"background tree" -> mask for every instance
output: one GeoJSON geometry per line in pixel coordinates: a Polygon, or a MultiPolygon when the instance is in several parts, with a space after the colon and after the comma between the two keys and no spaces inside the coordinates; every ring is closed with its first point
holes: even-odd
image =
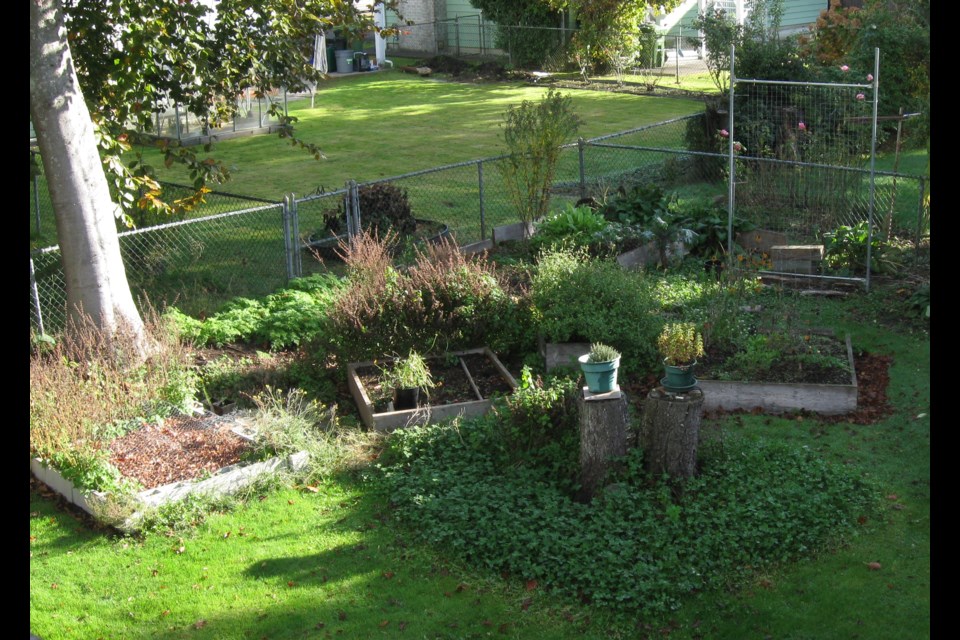
{"type": "MultiPolygon", "coordinates": [[[[356,0],[219,0],[215,12],[204,3],[186,0],[31,0],[30,73],[31,119],[35,129],[53,202],[67,286],[68,320],[88,315],[109,339],[123,323],[140,335],[144,328],[129,289],[119,251],[115,218],[128,219],[135,208],[167,212],[192,206],[201,201],[209,183],[227,180],[228,173],[222,163],[174,143],[154,140],[154,115],[175,104],[183,104],[205,124],[214,128],[238,112],[237,95],[250,88],[260,97],[280,86],[296,91],[321,78],[303,51],[315,33],[338,26],[356,34],[373,29],[372,16],[358,8],[356,0]],[[167,165],[177,162],[189,165],[196,195],[170,204],[164,201],[152,169],[138,158],[124,163],[124,153],[145,144],[160,145],[167,165]]],[[[281,121],[280,136],[320,158],[319,146],[294,137],[294,122],[273,105],[270,112],[281,121]]],[[[393,0],[383,3],[393,9],[393,0]]]]}
{"type": "MultiPolygon", "coordinates": [[[[666,12],[679,5],[681,0],[666,0],[659,2],[647,0],[512,0],[470,0],[471,5],[482,10],[487,17],[500,25],[509,26],[521,25],[559,27],[561,14],[568,11],[573,15],[577,30],[572,39],[572,57],[584,61],[588,72],[598,72],[610,67],[610,56],[614,52],[618,55],[625,50],[631,50],[640,44],[640,26],[648,12],[666,12]]],[[[497,45],[507,45],[529,50],[524,56],[524,64],[545,64],[547,48],[535,31],[517,33],[513,30],[504,30],[502,37],[515,39],[497,45]]]]}

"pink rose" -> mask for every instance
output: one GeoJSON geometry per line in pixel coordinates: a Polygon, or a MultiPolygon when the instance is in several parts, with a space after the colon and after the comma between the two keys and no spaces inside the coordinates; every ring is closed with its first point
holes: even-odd
{"type": "Polygon", "coordinates": [[[849,71],[849,69],[848,65],[842,65],[840,68],[841,71],[845,72],[849,71]]]}
{"type": "Polygon", "coordinates": [[[866,78],[868,82],[872,82],[874,80],[874,76],[872,74],[868,74],[866,78]]]}
{"type": "Polygon", "coordinates": [[[802,121],[798,123],[798,128],[800,131],[804,131],[806,130],[806,126],[804,122],[802,122],[802,121]]]}
{"type": "Polygon", "coordinates": [[[863,100],[865,99],[865,95],[863,93],[859,93],[856,95],[856,99],[859,100],[863,100]]]}
{"type": "Polygon", "coordinates": [[[729,136],[729,132],[725,129],[721,129],[719,132],[722,137],[727,137],[729,136]]]}
{"type": "Polygon", "coordinates": [[[733,147],[735,151],[739,152],[743,150],[744,150],[744,148],[740,142],[734,142],[733,147]]]}

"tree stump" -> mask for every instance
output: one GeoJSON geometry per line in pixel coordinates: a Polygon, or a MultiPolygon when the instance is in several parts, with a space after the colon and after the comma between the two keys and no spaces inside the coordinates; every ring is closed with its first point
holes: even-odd
{"type": "Polygon", "coordinates": [[[621,391],[614,391],[603,394],[591,394],[584,392],[578,399],[578,406],[580,425],[580,472],[581,488],[577,498],[583,502],[590,502],[604,484],[607,477],[614,467],[614,460],[626,455],[629,444],[629,410],[626,394],[621,391]]]}
{"type": "Polygon", "coordinates": [[[704,398],[702,390],[696,388],[681,394],[670,393],[659,386],[650,392],[644,405],[639,437],[643,453],[645,469],[656,477],[665,473],[672,477],[690,478],[696,474],[697,451],[704,398]]]}

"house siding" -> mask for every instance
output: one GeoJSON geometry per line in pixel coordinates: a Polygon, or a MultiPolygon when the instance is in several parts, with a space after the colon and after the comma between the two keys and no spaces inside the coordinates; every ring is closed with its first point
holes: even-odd
{"type": "MultiPolygon", "coordinates": [[[[402,26],[400,34],[388,39],[388,47],[431,55],[435,53],[450,53],[455,55],[487,52],[493,48],[496,25],[488,20],[481,20],[481,12],[470,4],[469,0],[400,0],[399,9],[405,20],[413,22],[411,26],[402,26]]],[[[396,11],[386,11],[386,25],[398,24],[399,20],[396,11]]]]}
{"type": "Polygon", "coordinates": [[[781,33],[792,33],[806,31],[814,24],[822,11],[827,9],[829,4],[826,0],[793,0],[784,2],[784,9],[781,24],[781,33]]]}

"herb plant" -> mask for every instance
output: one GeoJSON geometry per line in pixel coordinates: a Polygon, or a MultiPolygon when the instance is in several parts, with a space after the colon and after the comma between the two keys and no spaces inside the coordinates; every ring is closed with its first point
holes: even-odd
{"type": "Polygon", "coordinates": [[[588,361],[592,363],[610,362],[616,360],[622,356],[617,350],[610,346],[602,343],[592,343],[589,353],[588,361]]]}
{"type": "Polygon", "coordinates": [[[663,329],[657,340],[657,346],[666,363],[675,366],[684,366],[694,362],[696,358],[704,355],[703,341],[702,336],[693,323],[687,322],[679,322],[677,323],[668,323],[663,329]]]}

